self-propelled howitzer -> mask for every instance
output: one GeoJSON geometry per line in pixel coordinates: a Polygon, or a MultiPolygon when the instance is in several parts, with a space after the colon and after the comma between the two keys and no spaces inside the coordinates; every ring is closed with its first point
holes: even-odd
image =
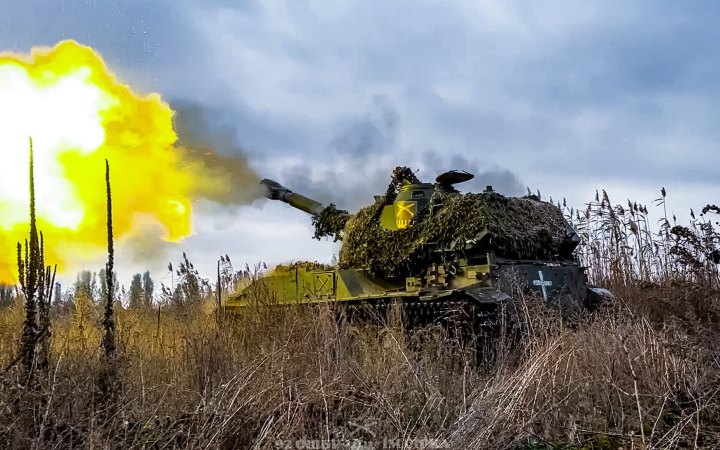
{"type": "Polygon", "coordinates": [[[563,216],[559,208],[534,196],[508,197],[495,192],[490,185],[482,193],[460,193],[454,185],[473,179],[473,175],[462,171],[452,171],[441,174],[434,183],[422,183],[409,168],[397,167],[385,195],[376,196],[376,202],[352,215],[332,204],[326,205],[297,193],[271,180],[262,180],[266,197],[284,202],[311,215],[317,239],[330,236],[343,241],[337,265],[332,267],[309,263],[297,263],[275,267],[273,271],[232,296],[225,305],[229,311],[238,312],[269,293],[273,304],[283,305],[331,302],[349,305],[385,305],[395,302],[403,303],[410,323],[423,324],[449,318],[460,318],[481,324],[493,324],[498,306],[511,300],[513,293],[523,289],[536,292],[545,301],[561,306],[566,312],[572,313],[595,304],[610,296],[605,290],[588,286],[584,268],[580,266],[573,253],[580,240],[563,216]]]}

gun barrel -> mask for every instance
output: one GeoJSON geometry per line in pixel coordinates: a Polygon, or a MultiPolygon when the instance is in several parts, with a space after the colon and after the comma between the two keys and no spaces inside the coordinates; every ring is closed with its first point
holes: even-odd
{"type": "Polygon", "coordinates": [[[294,192],[275,181],[268,179],[263,179],[260,183],[264,188],[266,197],[273,200],[278,200],[284,202],[313,216],[319,216],[326,206],[321,203],[300,194],[294,192]]]}

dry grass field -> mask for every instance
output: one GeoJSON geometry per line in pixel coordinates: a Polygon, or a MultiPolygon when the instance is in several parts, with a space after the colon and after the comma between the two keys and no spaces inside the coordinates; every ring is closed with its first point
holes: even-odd
{"type": "MultiPolygon", "coordinates": [[[[104,298],[96,291],[76,290],[61,304],[51,307],[47,365],[35,364],[30,379],[19,359],[25,315],[23,294],[0,309],[0,438],[3,448],[66,449],[229,449],[326,448],[341,443],[348,448],[556,449],[655,449],[720,448],[720,282],[716,261],[718,208],[710,205],[687,226],[679,226],[661,213],[660,230],[643,205],[614,206],[603,192],[582,211],[566,211],[584,239],[578,253],[594,282],[615,292],[617,303],[569,325],[534,297],[516,296],[523,314],[513,335],[522,339],[499,339],[495,359],[479,363],[472,349],[432,328],[406,333],[399,319],[382,326],[350,324],[338,319],[331,306],[285,310],[250,309],[241,317],[227,318],[214,311],[215,292],[189,271],[161,291],[152,305],[124,307],[116,301],[114,313],[115,357],[109,362],[103,355],[104,298]]],[[[663,211],[665,190],[656,207],[663,211]]]]}

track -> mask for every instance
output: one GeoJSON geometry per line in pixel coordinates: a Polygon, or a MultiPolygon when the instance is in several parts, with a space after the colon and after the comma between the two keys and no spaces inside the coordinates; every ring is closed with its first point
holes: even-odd
{"type": "Polygon", "coordinates": [[[448,329],[465,329],[469,331],[479,332],[492,329],[499,325],[499,304],[481,304],[470,298],[443,299],[423,301],[415,299],[388,299],[354,302],[344,305],[341,309],[345,314],[348,320],[352,322],[367,322],[379,325],[388,324],[401,324],[410,330],[431,325],[436,325],[448,329]]]}

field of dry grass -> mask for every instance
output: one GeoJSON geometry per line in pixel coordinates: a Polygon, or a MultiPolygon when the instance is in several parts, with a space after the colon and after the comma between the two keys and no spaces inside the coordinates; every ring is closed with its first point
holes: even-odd
{"type": "Polygon", "coordinates": [[[432,328],[406,334],[399,319],[380,327],[339,322],[331,307],[285,310],[253,310],[231,321],[213,313],[214,294],[186,276],[164,290],[154,305],[115,309],[116,375],[112,380],[116,395],[110,400],[103,398],[102,297],[77,291],[65,306],[52,309],[49,367],[38,371],[29,387],[17,362],[25,313],[19,299],[0,309],[0,436],[4,448],[242,449],[324,448],[341,443],[351,449],[375,444],[376,448],[590,449],[720,448],[720,280],[714,258],[718,243],[713,205],[686,228],[663,216],[658,234],[644,206],[612,207],[604,192],[583,211],[567,210],[584,239],[579,254],[595,281],[617,293],[617,303],[569,325],[534,297],[517,296],[526,312],[516,331],[523,339],[498,341],[497,359],[478,365],[474,352],[432,328]]]}

